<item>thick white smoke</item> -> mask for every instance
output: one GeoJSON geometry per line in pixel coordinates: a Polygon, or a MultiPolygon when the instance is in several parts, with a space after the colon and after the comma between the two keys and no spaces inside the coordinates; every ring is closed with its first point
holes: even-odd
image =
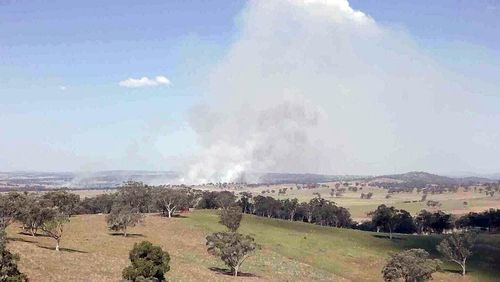
{"type": "Polygon", "coordinates": [[[351,8],[346,0],[284,0],[266,1],[250,1],[242,15],[240,34],[222,61],[213,71],[204,104],[193,110],[191,125],[198,135],[203,151],[190,168],[185,180],[190,182],[229,181],[235,180],[245,172],[377,173],[385,173],[415,169],[435,170],[479,168],[468,164],[467,148],[478,144],[470,137],[483,129],[488,138],[494,138],[480,124],[482,118],[500,123],[499,114],[476,112],[476,108],[485,109],[466,89],[472,85],[441,67],[423,54],[406,33],[381,26],[368,16],[351,8]]]}

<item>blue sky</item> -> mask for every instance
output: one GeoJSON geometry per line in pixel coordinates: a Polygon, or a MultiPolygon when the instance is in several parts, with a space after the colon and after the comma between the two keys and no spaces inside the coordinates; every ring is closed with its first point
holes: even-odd
{"type": "MultiPolygon", "coordinates": [[[[199,139],[189,124],[189,112],[203,97],[213,71],[240,36],[244,11],[249,4],[244,1],[34,1],[0,0],[0,171],[19,170],[42,170],[153,169],[161,170],[176,169],[177,163],[190,158],[200,149],[199,139]],[[148,87],[128,88],[119,86],[119,82],[132,78],[152,78],[165,75],[172,83],[148,87]]],[[[496,1],[410,1],[350,0],[351,7],[368,15],[379,24],[401,32],[412,38],[420,51],[459,76],[471,76],[498,95],[498,71],[500,67],[500,3],[496,1]]]]}

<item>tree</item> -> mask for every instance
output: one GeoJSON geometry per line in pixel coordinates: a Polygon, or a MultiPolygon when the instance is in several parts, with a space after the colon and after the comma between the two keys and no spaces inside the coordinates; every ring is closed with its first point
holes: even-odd
{"type": "Polygon", "coordinates": [[[247,235],[245,236],[241,234],[233,232],[217,232],[206,237],[208,249],[208,253],[218,257],[229,267],[234,276],[237,276],[240,268],[243,263],[258,247],[253,238],[247,235]]]}
{"type": "Polygon", "coordinates": [[[292,221],[294,220],[295,214],[299,206],[299,203],[297,199],[295,198],[293,199],[287,199],[282,201],[283,205],[283,207],[286,213],[289,220],[292,221]]]}
{"type": "Polygon", "coordinates": [[[63,234],[63,230],[64,224],[68,223],[69,221],[69,217],[65,214],[61,213],[57,213],[54,217],[47,221],[42,224],[41,229],[50,237],[56,240],[56,246],[54,250],[59,251],[60,240],[61,240],[63,234]]]}
{"type": "Polygon", "coordinates": [[[111,194],[103,194],[92,197],[88,197],[83,199],[81,202],[80,212],[90,214],[104,213],[109,214],[113,206],[114,202],[116,202],[116,193],[111,194]]]}
{"type": "Polygon", "coordinates": [[[17,282],[21,282],[28,281],[27,276],[19,271],[17,264],[19,258],[16,254],[12,254],[6,247],[7,242],[6,235],[4,228],[0,228],[0,281],[17,282]]]}
{"type": "Polygon", "coordinates": [[[225,209],[230,207],[231,206],[235,205],[236,199],[237,198],[232,192],[226,191],[221,191],[223,192],[219,192],[215,199],[215,201],[217,204],[219,208],[221,208],[225,209]]]}
{"type": "Polygon", "coordinates": [[[169,262],[171,261],[168,252],[162,250],[160,246],[155,246],[150,242],[144,241],[140,243],[135,243],[133,248],[128,255],[131,262],[131,265],[125,268],[122,273],[123,278],[132,281],[166,281],[164,274],[170,270],[169,262]]]}
{"type": "Polygon", "coordinates": [[[73,194],[68,192],[64,190],[59,190],[55,191],[51,191],[46,193],[42,196],[42,206],[47,207],[54,208],[63,213],[69,216],[77,213],[79,208],[80,200],[79,195],[73,194]]]}
{"type": "Polygon", "coordinates": [[[123,205],[127,205],[141,213],[145,213],[150,211],[150,209],[154,203],[152,200],[152,195],[151,188],[147,185],[145,185],[141,182],[128,181],[123,184],[119,189],[116,201],[123,205]]]}
{"type": "Polygon", "coordinates": [[[240,223],[242,219],[242,215],[241,208],[238,206],[234,206],[236,207],[232,207],[225,209],[221,210],[220,215],[220,219],[219,223],[220,223],[225,226],[232,232],[236,232],[240,225],[240,223]]]}
{"type": "Polygon", "coordinates": [[[0,229],[3,229],[7,227],[12,221],[15,217],[17,212],[17,202],[12,199],[11,194],[7,195],[4,195],[0,194],[0,229]]]}
{"type": "Polygon", "coordinates": [[[429,259],[429,255],[424,249],[411,249],[399,253],[393,254],[384,267],[382,271],[384,281],[398,281],[401,279],[407,282],[417,282],[432,280],[432,274],[440,269],[440,260],[429,259]]]}
{"type": "Polygon", "coordinates": [[[241,197],[239,201],[238,199],[238,205],[241,206],[242,209],[244,213],[252,213],[254,208],[254,206],[252,202],[252,194],[249,192],[242,192],[240,193],[241,197]]]}
{"type": "Polygon", "coordinates": [[[27,194],[23,199],[19,201],[20,205],[16,214],[16,219],[20,221],[23,225],[23,228],[27,231],[33,236],[35,236],[39,228],[46,222],[52,219],[56,215],[56,210],[42,206],[38,196],[31,194],[27,194]]]}
{"type": "Polygon", "coordinates": [[[393,207],[388,207],[385,205],[379,205],[375,211],[369,213],[372,217],[372,222],[377,228],[377,232],[379,231],[380,227],[384,227],[388,229],[389,233],[390,239],[392,239],[392,233],[397,223],[398,217],[398,213],[399,211],[393,207]]]}
{"type": "Polygon", "coordinates": [[[133,208],[130,206],[125,204],[121,204],[117,203],[113,207],[111,211],[106,218],[109,229],[115,231],[122,231],[125,238],[127,235],[127,231],[128,227],[132,227],[142,221],[143,216],[137,208],[133,208]]]}
{"type": "Polygon", "coordinates": [[[188,194],[185,190],[173,189],[163,189],[158,192],[156,199],[156,205],[164,215],[168,215],[169,219],[178,209],[186,207],[189,205],[189,198],[188,194]]]}
{"type": "Polygon", "coordinates": [[[446,259],[456,263],[460,265],[462,269],[462,275],[465,275],[466,271],[466,263],[467,259],[472,253],[472,249],[476,240],[477,235],[471,232],[460,233],[455,232],[445,237],[437,247],[437,249],[446,259]]]}

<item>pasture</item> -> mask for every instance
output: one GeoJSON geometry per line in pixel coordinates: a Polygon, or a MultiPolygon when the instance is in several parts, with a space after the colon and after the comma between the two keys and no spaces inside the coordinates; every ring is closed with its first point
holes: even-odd
{"type": "MultiPolygon", "coordinates": [[[[206,253],[205,236],[211,232],[224,229],[219,223],[216,211],[195,211],[172,219],[161,217],[155,214],[147,215],[144,224],[130,229],[131,236],[127,237],[111,233],[106,227],[104,215],[86,215],[74,216],[66,227],[61,244],[61,252],[53,251],[54,241],[48,237],[23,235],[18,225],[12,225],[8,228],[9,248],[21,256],[20,267],[32,281],[120,281],[122,269],[128,264],[128,252],[135,242],[147,240],[159,245],[171,255],[171,270],[166,276],[171,281],[227,281],[235,279],[224,273],[224,265],[216,258],[206,253]]],[[[386,238],[385,234],[318,226],[310,224],[263,218],[245,215],[239,232],[253,235],[262,248],[257,254],[249,258],[242,268],[244,276],[237,279],[252,281],[381,281],[380,272],[389,253],[408,248],[424,248],[436,255],[434,248],[439,240],[438,236],[428,236],[398,235],[396,239],[391,241],[386,238]]],[[[436,281],[498,281],[499,274],[497,267],[500,263],[500,235],[483,235],[475,250],[475,255],[471,258],[469,267],[470,273],[464,278],[454,272],[459,268],[446,263],[443,272],[433,275],[436,281]]]]}

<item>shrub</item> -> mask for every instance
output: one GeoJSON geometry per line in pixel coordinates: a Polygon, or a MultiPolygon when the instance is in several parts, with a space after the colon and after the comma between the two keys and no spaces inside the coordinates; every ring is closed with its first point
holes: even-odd
{"type": "Polygon", "coordinates": [[[144,241],[140,243],[135,243],[133,248],[128,255],[131,262],[131,265],[125,268],[122,274],[124,279],[131,281],[165,281],[165,277],[164,274],[170,270],[169,262],[171,261],[168,252],[163,251],[160,246],[155,246],[150,242],[144,241]]]}
{"type": "Polygon", "coordinates": [[[0,229],[0,281],[18,282],[29,281],[26,275],[21,273],[18,268],[17,263],[19,257],[15,254],[10,253],[6,248],[6,236],[5,232],[3,228],[0,229]]]}
{"type": "Polygon", "coordinates": [[[425,250],[419,249],[411,249],[399,253],[393,254],[382,271],[384,281],[398,281],[402,280],[408,282],[414,282],[427,281],[432,279],[432,274],[440,269],[440,260],[428,259],[429,255],[425,250]]]}

